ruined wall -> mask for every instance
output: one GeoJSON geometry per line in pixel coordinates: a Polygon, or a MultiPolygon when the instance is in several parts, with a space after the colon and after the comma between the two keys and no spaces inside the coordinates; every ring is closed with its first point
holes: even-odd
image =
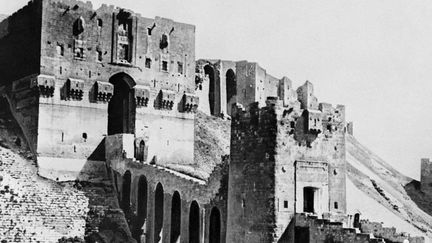
{"type": "Polygon", "coordinates": [[[401,243],[406,241],[404,240],[407,240],[412,243],[424,243],[425,241],[424,237],[412,237],[408,234],[404,233],[398,233],[394,227],[383,227],[382,223],[380,222],[372,222],[368,220],[361,220],[360,223],[360,228],[361,232],[367,234],[371,234],[375,237],[380,238],[382,238],[387,241],[392,242],[399,242],[401,243]]]}
{"type": "Polygon", "coordinates": [[[427,194],[432,194],[432,162],[427,158],[422,158],[421,161],[421,180],[420,178],[421,186],[421,190],[427,194]]]}
{"type": "Polygon", "coordinates": [[[345,174],[346,170],[344,133],[345,121],[345,111],[343,106],[333,107],[329,104],[321,103],[318,110],[301,110],[299,100],[283,106],[283,101],[276,98],[268,98],[266,107],[258,108],[258,103],[251,104],[245,111],[239,109],[233,117],[232,125],[230,177],[228,210],[229,214],[228,227],[233,230],[228,233],[227,239],[232,240],[246,237],[245,242],[272,242],[277,240],[286,230],[294,214],[305,210],[307,202],[302,200],[308,196],[303,193],[304,188],[311,188],[317,192],[313,195],[311,212],[320,215],[326,212],[336,215],[345,213],[346,209],[345,188],[345,174]]]}
{"type": "Polygon", "coordinates": [[[24,7],[12,15],[0,22],[0,51],[1,55],[0,62],[0,86],[11,84],[12,81],[20,79],[30,75],[38,74],[40,69],[40,49],[41,43],[40,39],[41,33],[42,4],[40,0],[33,1],[30,1],[27,6],[24,7]]]}
{"type": "Polygon", "coordinates": [[[338,222],[331,222],[327,220],[323,219],[317,219],[313,217],[307,217],[307,216],[299,214],[295,216],[295,242],[309,243],[310,242],[333,242],[356,243],[365,243],[370,242],[370,238],[369,234],[358,234],[355,229],[351,228],[343,228],[342,223],[338,222]]]}

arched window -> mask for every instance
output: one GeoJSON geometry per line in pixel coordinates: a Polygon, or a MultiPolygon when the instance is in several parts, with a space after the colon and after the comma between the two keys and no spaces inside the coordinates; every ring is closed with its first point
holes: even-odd
{"type": "Polygon", "coordinates": [[[163,34],[160,41],[160,49],[164,49],[168,47],[168,36],[165,34],[163,34]]]}
{"type": "Polygon", "coordinates": [[[191,204],[190,208],[189,217],[189,242],[192,243],[199,243],[200,227],[200,211],[198,203],[195,201],[194,200],[191,204]]]}
{"type": "Polygon", "coordinates": [[[77,36],[81,35],[84,31],[85,27],[85,22],[83,18],[84,17],[80,17],[74,22],[73,27],[73,35],[76,36],[77,36]]]}
{"type": "Polygon", "coordinates": [[[210,218],[210,222],[209,243],[220,243],[220,237],[221,239],[220,233],[221,235],[221,218],[219,209],[216,207],[214,207],[211,211],[210,218]]]}
{"type": "Polygon", "coordinates": [[[171,219],[171,238],[170,242],[173,243],[179,242],[180,237],[181,221],[181,201],[179,192],[175,191],[172,198],[171,219]]]}
{"type": "Polygon", "coordinates": [[[154,242],[161,242],[162,238],[162,233],[164,213],[164,191],[162,186],[159,182],[158,184],[155,192],[154,219],[154,242]]]}

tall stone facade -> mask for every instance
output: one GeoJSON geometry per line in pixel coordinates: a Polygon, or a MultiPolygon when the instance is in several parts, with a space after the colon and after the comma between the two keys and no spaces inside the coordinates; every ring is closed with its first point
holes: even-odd
{"type": "Polygon", "coordinates": [[[288,226],[296,213],[310,213],[320,215],[330,213],[330,217],[344,214],[346,210],[345,178],[346,174],[345,147],[345,107],[340,105],[334,107],[326,103],[317,103],[317,99],[304,99],[300,97],[313,97],[313,86],[307,82],[297,90],[299,100],[284,104],[283,100],[276,97],[268,97],[266,107],[260,108],[258,102],[245,108],[239,107],[233,113],[232,118],[231,143],[231,159],[229,175],[228,214],[228,224],[227,241],[244,239],[240,242],[278,242],[284,233],[290,230],[288,226]]]}
{"type": "Polygon", "coordinates": [[[10,17],[0,24],[0,46],[2,54],[0,72],[2,78],[0,85],[7,90],[11,106],[38,157],[39,173],[47,178],[72,179],[89,160],[103,160],[104,154],[101,148],[107,135],[122,133],[134,134],[136,153],[141,155],[140,160],[189,164],[193,163],[194,117],[192,113],[199,104],[194,94],[195,84],[195,27],[159,17],[153,19],[145,18],[131,11],[104,5],[95,11],[91,4],[78,1],[34,0],[27,6],[10,17]]]}

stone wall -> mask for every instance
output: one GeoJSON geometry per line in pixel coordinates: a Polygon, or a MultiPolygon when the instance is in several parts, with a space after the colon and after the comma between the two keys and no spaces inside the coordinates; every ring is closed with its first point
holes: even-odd
{"type": "Polygon", "coordinates": [[[55,182],[38,177],[36,165],[30,161],[22,158],[10,150],[0,147],[0,174],[3,180],[0,183],[0,215],[1,219],[0,226],[0,240],[20,242],[40,241],[43,242],[54,242],[63,237],[79,237],[83,240],[85,233],[86,218],[89,202],[83,192],[81,192],[69,185],[60,185],[55,182]]]}
{"type": "Polygon", "coordinates": [[[136,240],[145,239],[149,242],[158,242],[161,238],[164,243],[180,237],[180,242],[187,242],[192,241],[191,230],[197,232],[196,237],[203,239],[198,242],[209,242],[210,236],[218,235],[221,242],[225,242],[227,212],[226,208],[228,175],[226,162],[215,168],[207,181],[161,166],[142,163],[133,159],[124,158],[121,152],[122,142],[126,139],[121,139],[117,136],[109,136],[107,145],[107,160],[112,171],[112,179],[116,188],[122,209],[125,213],[132,233],[136,240]],[[198,205],[199,213],[193,217],[191,211],[192,204],[198,205]],[[211,219],[215,210],[219,213],[217,226],[211,219]],[[175,223],[173,213],[180,210],[180,222],[175,223]],[[176,193],[179,197],[179,204],[174,203],[173,198],[176,193]],[[157,188],[161,188],[162,198],[158,197],[157,188]],[[195,226],[193,222],[198,222],[195,226]],[[177,226],[176,230],[172,229],[177,226]]]}
{"type": "Polygon", "coordinates": [[[345,111],[343,106],[334,107],[329,104],[323,103],[319,104],[319,110],[306,110],[300,109],[300,103],[306,107],[307,101],[303,100],[296,101],[286,104],[277,98],[269,98],[265,107],[260,108],[258,102],[252,104],[245,109],[240,107],[233,113],[231,135],[231,155],[228,210],[228,228],[233,229],[228,232],[227,240],[245,238],[244,242],[276,242],[286,230],[294,214],[308,210],[312,213],[320,215],[325,212],[333,214],[344,214],[346,210],[345,189],[345,173],[346,169],[345,154],[345,111]],[[313,196],[309,195],[306,190],[314,191],[313,196]]]}
{"type": "Polygon", "coordinates": [[[432,195],[432,162],[427,158],[422,158],[421,161],[421,177],[420,181],[421,185],[421,190],[425,193],[429,195],[432,195]]]}
{"type": "Polygon", "coordinates": [[[0,86],[11,84],[12,81],[20,79],[30,75],[38,74],[40,69],[41,26],[42,10],[42,3],[38,0],[30,1],[27,6],[24,7],[12,15],[0,22],[0,53],[2,54],[0,60],[0,86]]]}
{"type": "Polygon", "coordinates": [[[368,220],[361,220],[360,223],[360,231],[366,234],[372,234],[374,237],[381,238],[389,242],[399,242],[401,243],[406,241],[407,240],[411,243],[424,243],[425,241],[424,237],[411,237],[409,234],[405,233],[398,233],[394,227],[383,227],[383,224],[379,222],[372,222],[368,220]]]}

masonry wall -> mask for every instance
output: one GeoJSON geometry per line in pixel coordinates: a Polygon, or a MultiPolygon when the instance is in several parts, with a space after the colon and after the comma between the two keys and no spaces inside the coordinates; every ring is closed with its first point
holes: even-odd
{"type": "Polygon", "coordinates": [[[254,103],[244,110],[238,110],[232,121],[230,178],[228,210],[229,214],[228,227],[233,229],[228,235],[227,239],[235,239],[247,237],[251,241],[274,242],[286,231],[291,220],[296,212],[303,212],[304,200],[303,188],[308,187],[318,189],[315,197],[319,199],[314,202],[314,213],[320,216],[325,212],[336,216],[346,212],[345,175],[346,171],[344,134],[345,120],[345,111],[343,106],[334,107],[325,103],[321,103],[318,110],[306,110],[300,109],[300,101],[293,101],[287,104],[277,98],[268,98],[265,107],[258,109],[259,103],[254,103]]]}
{"type": "Polygon", "coordinates": [[[42,8],[42,3],[38,0],[28,2],[28,5],[24,7],[17,12],[0,22],[0,51],[1,55],[0,62],[0,86],[10,84],[12,81],[20,79],[30,75],[38,74],[40,69],[40,47],[42,8]]]}
{"type": "MultiPolygon", "coordinates": [[[[38,161],[41,169],[62,169],[78,173],[88,159],[103,160],[103,152],[99,149],[107,133],[109,96],[112,92],[112,86],[108,81],[113,75],[119,74],[129,79],[133,88],[135,117],[134,127],[137,138],[144,138],[148,142],[149,159],[155,158],[161,163],[165,161],[172,163],[193,163],[193,138],[194,130],[192,113],[198,104],[198,99],[194,96],[195,58],[195,27],[160,17],[153,19],[145,18],[130,11],[104,5],[94,10],[91,4],[78,1],[50,1],[35,1],[9,19],[2,22],[3,37],[0,41],[7,42],[4,46],[11,41],[29,54],[25,59],[19,57],[18,51],[10,62],[8,56],[2,56],[0,62],[34,68],[35,72],[42,74],[35,76],[30,76],[24,85],[28,91],[32,90],[36,93],[15,96],[9,91],[12,102],[23,100],[30,111],[20,110],[22,119],[32,120],[36,124],[24,125],[28,138],[39,156],[38,161]],[[130,59],[127,63],[118,60],[117,15],[129,13],[131,21],[130,59]],[[82,20],[83,29],[81,34],[74,33],[74,26],[78,20],[82,20]],[[172,104],[168,109],[162,108],[161,103],[167,96],[172,104]],[[104,93],[99,98],[95,90],[107,87],[111,89],[104,93]],[[76,57],[77,48],[82,47],[82,56],[76,57]],[[18,60],[26,60],[26,66],[14,62],[18,60]],[[76,90],[70,90],[70,83],[78,85],[76,90]],[[37,30],[35,24],[39,24],[39,35],[31,32],[37,30]],[[37,46],[37,51],[25,49],[37,46]],[[167,39],[162,47],[163,34],[167,39]],[[5,30],[14,30],[5,35],[5,30]],[[29,59],[37,56],[37,60],[29,59]]],[[[44,176],[55,179],[59,178],[59,174],[51,171],[44,176]]],[[[5,73],[5,80],[17,78],[5,73]]],[[[33,73],[26,70],[22,74],[14,73],[21,76],[33,73]]],[[[23,70],[11,67],[1,70],[23,70]]],[[[8,46],[12,50],[16,47],[8,46]]]]}
{"type": "MultiPolygon", "coordinates": [[[[162,229],[160,235],[163,242],[170,242],[171,238],[171,228],[174,223],[171,215],[173,204],[173,195],[179,192],[181,203],[180,242],[189,242],[190,230],[190,209],[193,202],[197,203],[199,207],[199,225],[197,229],[199,233],[199,242],[209,242],[212,229],[210,221],[212,209],[216,208],[220,213],[220,242],[225,242],[225,238],[227,229],[226,224],[227,213],[226,209],[227,191],[225,190],[228,179],[226,169],[220,168],[215,168],[208,181],[201,180],[163,167],[140,163],[129,159],[123,159],[112,154],[108,157],[108,163],[112,169],[113,181],[117,189],[120,202],[127,197],[130,203],[127,208],[123,208],[128,218],[132,234],[139,235],[148,242],[155,242],[155,229],[156,221],[155,217],[156,205],[161,205],[156,200],[155,195],[157,186],[161,185],[163,189],[163,210],[162,229]],[[147,197],[145,198],[140,190],[140,180],[146,180],[147,197]],[[146,207],[146,215],[139,215],[139,207],[146,207]],[[144,198],[144,205],[139,205],[140,199],[144,198]],[[126,179],[126,174],[130,174],[130,180],[126,179]],[[145,222],[144,229],[142,223],[145,222]]],[[[109,145],[110,152],[116,148],[109,145]]]]}
{"type": "Polygon", "coordinates": [[[421,190],[426,193],[428,194],[432,194],[432,163],[429,158],[424,158],[422,159],[421,160],[421,180],[420,178],[421,186],[421,190]]]}

